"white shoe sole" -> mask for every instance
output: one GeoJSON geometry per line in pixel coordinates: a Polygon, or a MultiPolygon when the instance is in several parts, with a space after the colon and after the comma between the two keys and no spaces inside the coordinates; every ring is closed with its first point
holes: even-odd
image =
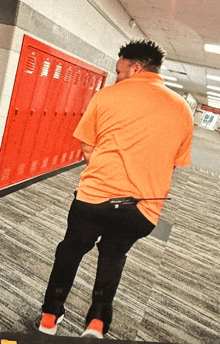
{"type": "Polygon", "coordinates": [[[39,331],[50,335],[55,335],[57,331],[57,324],[61,323],[61,322],[64,318],[64,314],[60,316],[57,320],[57,321],[56,325],[52,328],[47,328],[43,326],[40,323],[39,330],[39,331]]]}
{"type": "Polygon", "coordinates": [[[95,338],[99,339],[103,339],[103,334],[98,331],[91,329],[87,329],[82,333],[81,337],[95,338]]]}

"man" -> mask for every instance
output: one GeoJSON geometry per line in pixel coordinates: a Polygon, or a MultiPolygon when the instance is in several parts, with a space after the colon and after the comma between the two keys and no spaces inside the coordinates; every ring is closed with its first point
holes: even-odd
{"type": "Polygon", "coordinates": [[[112,318],[112,302],[118,286],[126,259],[126,253],[139,238],[149,235],[157,223],[163,203],[163,199],[168,195],[172,176],[175,166],[188,166],[190,162],[190,151],[193,128],[191,112],[183,98],[167,88],[158,73],[165,56],[165,51],[153,41],[133,41],[121,48],[116,68],[118,81],[113,85],[102,89],[94,95],[74,134],[75,137],[82,141],[82,148],[87,166],[82,173],[77,191],[69,212],[67,232],[64,239],[57,247],[55,261],[42,308],[43,314],[39,330],[51,334],[56,334],[57,323],[62,320],[64,313],[64,303],[73,283],[77,269],[84,254],[93,248],[99,237],[98,245],[99,254],[96,278],[92,296],[92,303],[86,318],[86,329],[82,335],[100,338],[108,331],[112,318]]]}

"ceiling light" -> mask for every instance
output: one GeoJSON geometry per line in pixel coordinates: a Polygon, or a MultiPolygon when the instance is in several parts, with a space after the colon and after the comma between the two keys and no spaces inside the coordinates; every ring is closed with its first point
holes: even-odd
{"type": "Polygon", "coordinates": [[[208,101],[208,105],[211,106],[215,106],[213,107],[220,106],[220,103],[212,102],[213,101],[208,101]]]}
{"type": "Polygon", "coordinates": [[[209,99],[213,99],[219,101],[220,101],[220,98],[212,96],[209,96],[208,94],[207,98],[209,99]]]}
{"type": "Polygon", "coordinates": [[[217,104],[212,102],[208,102],[208,106],[216,108],[220,108],[220,103],[217,104]]]}
{"type": "Polygon", "coordinates": [[[212,91],[207,91],[207,94],[212,95],[219,97],[220,97],[220,93],[210,92],[212,91]]]}
{"type": "Polygon", "coordinates": [[[215,90],[220,91],[220,87],[212,86],[207,85],[207,88],[215,90]]]}
{"type": "Polygon", "coordinates": [[[208,106],[216,108],[220,108],[220,104],[210,103],[208,101],[208,106]]]}
{"type": "Polygon", "coordinates": [[[207,75],[207,77],[208,79],[213,80],[220,81],[220,77],[218,76],[211,75],[207,75]]]}
{"type": "Polygon", "coordinates": [[[183,88],[183,86],[182,85],[169,82],[165,82],[166,85],[169,86],[177,88],[183,88]]]}
{"type": "Polygon", "coordinates": [[[214,101],[216,100],[208,99],[208,104],[211,105],[212,103],[212,106],[216,105],[214,106],[219,106],[220,104],[220,102],[218,102],[214,101]]]}
{"type": "Polygon", "coordinates": [[[216,103],[220,104],[220,101],[208,98],[208,101],[215,103],[216,103]]]}
{"type": "Polygon", "coordinates": [[[215,53],[220,54],[220,46],[218,45],[209,44],[205,44],[204,49],[205,47],[205,51],[210,52],[211,52],[215,53]]]}
{"type": "Polygon", "coordinates": [[[176,81],[178,80],[174,77],[164,75],[160,74],[161,77],[165,79],[176,81]]]}
{"type": "Polygon", "coordinates": [[[218,101],[213,100],[209,99],[208,100],[209,105],[210,103],[218,105],[220,105],[220,102],[218,101]]]}

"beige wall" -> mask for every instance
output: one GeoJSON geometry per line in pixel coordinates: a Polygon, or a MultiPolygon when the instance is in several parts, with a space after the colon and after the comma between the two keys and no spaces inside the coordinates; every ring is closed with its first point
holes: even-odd
{"type": "Polygon", "coordinates": [[[85,0],[47,0],[45,7],[45,0],[22,0],[22,2],[28,5],[36,11],[42,14],[47,18],[58,25],[59,25],[89,44],[101,51],[105,54],[115,59],[117,56],[118,48],[125,40],[121,33],[117,31],[117,24],[122,28],[124,35],[130,38],[134,37],[138,38],[143,36],[138,29],[133,30],[129,26],[129,16],[125,13],[123,9],[116,0],[93,1],[99,8],[109,14],[109,19],[116,23],[115,28],[93,7],[89,1],[85,0]]]}
{"type": "Polygon", "coordinates": [[[12,43],[14,35],[14,27],[8,25],[0,24],[0,62],[1,60],[0,67],[0,145],[1,142],[5,126],[7,115],[14,83],[14,79],[18,62],[19,57],[19,53],[12,49],[12,43]]]}

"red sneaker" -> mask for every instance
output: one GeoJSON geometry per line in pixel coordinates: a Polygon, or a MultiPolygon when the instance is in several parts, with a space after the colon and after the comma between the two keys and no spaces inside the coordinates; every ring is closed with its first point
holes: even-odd
{"type": "Polygon", "coordinates": [[[102,339],[103,339],[103,327],[104,325],[102,321],[98,319],[93,319],[90,323],[86,329],[82,334],[81,337],[95,338],[102,339]]]}
{"type": "Polygon", "coordinates": [[[43,315],[40,323],[39,330],[40,331],[47,334],[54,335],[56,334],[57,328],[57,324],[60,323],[63,319],[64,318],[64,314],[57,318],[55,315],[47,313],[43,313],[43,315]]]}

